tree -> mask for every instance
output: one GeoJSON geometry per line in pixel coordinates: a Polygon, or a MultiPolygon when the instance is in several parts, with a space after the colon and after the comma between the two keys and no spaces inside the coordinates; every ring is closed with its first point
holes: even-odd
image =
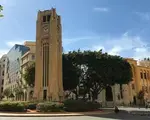
{"type": "Polygon", "coordinates": [[[72,59],[70,58],[73,56],[68,56],[71,54],[63,54],[63,84],[64,90],[72,90],[76,88],[79,83],[79,76],[78,71],[79,73],[78,69],[79,70],[73,63],[72,59]]]}
{"type": "Polygon", "coordinates": [[[16,95],[22,95],[23,93],[23,88],[22,90],[21,86],[17,86],[19,87],[14,88],[14,91],[16,95]]]}
{"type": "Polygon", "coordinates": [[[25,71],[25,75],[24,73],[23,77],[28,85],[32,87],[34,86],[35,78],[35,63],[33,63],[27,67],[25,71]]]}
{"type": "Polygon", "coordinates": [[[3,95],[7,97],[7,99],[8,99],[12,92],[10,88],[5,88],[7,89],[4,89],[3,95]]]}
{"type": "Polygon", "coordinates": [[[122,57],[109,55],[106,53],[102,53],[102,50],[98,51],[84,51],[84,64],[85,64],[87,68],[86,73],[86,75],[85,79],[82,79],[83,86],[85,87],[87,93],[91,93],[92,97],[92,100],[96,100],[99,93],[108,86],[111,86],[115,84],[126,84],[132,80],[132,76],[131,67],[129,63],[121,58],[122,57]]]}
{"type": "Polygon", "coordinates": [[[3,16],[1,13],[3,9],[3,7],[4,6],[0,5],[0,17],[4,17],[3,16]]]}
{"type": "Polygon", "coordinates": [[[66,90],[71,91],[65,96],[68,97],[72,91],[76,96],[76,99],[78,99],[78,92],[77,88],[79,84],[79,79],[81,72],[81,71],[77,63],[76,64],[76,60],[75,59],[77,58],[76,54],[77,56],[76,52],[70,52],[67,54],[63,54],[63,86],[64,90],[66,90]]]}

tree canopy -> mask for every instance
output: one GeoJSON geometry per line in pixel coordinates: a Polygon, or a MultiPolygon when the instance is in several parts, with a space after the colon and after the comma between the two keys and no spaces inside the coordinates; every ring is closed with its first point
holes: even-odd
{"type": "Polygon", "coordinates": [[[23,89],[19,86],[15,88],[14,87],[14,91],[16,95],[20,95],[23,94],[23,89]]]}
{"type": "Polygon", "coordinates": [[[63,54],[63,86],[64,90],[72,90],[76,88],[79,83],[79,78],[80,72],[79,72],[80,70],[77,66],[73,64],[73,56],[72,56],[68,54],[63,54]]]}
{"type": "Polygon", "coordinates": [[[3,13],[2,15],[1,13],[3,9],[3,6],[1,4],[0,7],[0,17],[3,17],[3,13]]]}
{"type": "Polygon", "coordinates": [[[10,88],[6,88],[5,90],[4,88],[3,95],[7,97],[7,100],[9,98],[12,93],[11,89],[10,88]]]}
{"type": "Polygon", "coordinates": [[[25,71],[25,74],[23,76],[26,82],[29,86],[34,86],[35,78],[35,63],[33,63],[27,67],[25,71]]]}
{"type": "MultiPolygon", "coordinates": [[[[79,84],[82,84],[82,93],[87,94],[91,94],[93,100],[97,99],[98,94],[104,89],[108,86],[111,86],[115,84],[127,84],[132,80],[132,76],[131,67],[129,63],[121,57],[119,56],[115,56],[109,55],[106,53],[102,53],[102,50],[98,51],[85,51],[81,52],[80,50],[76,51],[70,52],[65,56],[72,60],[72,65],[76,66],[79,69],[77,70],[71,71],[72,72],[77,72],[75,73],[71,73],[75,75],[79,74],[76,76],[76,80],[78,77],[79,81],[79,84]]],[[[70,71],[69,69],[68,74],[64,74],[64,79],[67,75],[68,79],[68,82],[70,79],[71,83],[73,79],[74,81],[74,76],[70,75],[70,73],[69,75],[70,71]]],[[[62,66],[64,67],[63,69],[67,68],[68,69],[66,65],[62,66]]]]}

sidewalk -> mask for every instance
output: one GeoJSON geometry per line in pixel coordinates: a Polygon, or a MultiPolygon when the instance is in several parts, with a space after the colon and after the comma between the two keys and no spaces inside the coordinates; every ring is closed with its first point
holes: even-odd
{"type": "Polygon", "coordinates": [[[93,112],[77,112],[79,113],[75,112],[77,113],[73,112],[75,113],[72,112],[68,113],[70,112],[62,113],[18,113],[20,112],[16,113],[4,113],[0,112],[0,117],[60,117],[75,116],[88,116],[97,115],[106,114],[113,113],[111,111],[107,112],[97,111],[93,112]]]}

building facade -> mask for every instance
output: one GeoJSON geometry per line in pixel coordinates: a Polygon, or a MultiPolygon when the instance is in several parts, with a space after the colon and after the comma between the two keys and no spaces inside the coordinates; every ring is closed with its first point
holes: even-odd
{"type": "Polygon", "coordinates": [[[21,81],[21,58],[23,55],[24,54],[28,51],[29,51],[29,48],[23,45],[21,45],[15,44],[6,55],[5,65],[4,78],[4,90],[8,88],[9,89],[10,89],[12,93],[13,93],[16,100],[20,100],[21,98],[21,96],[15,95],[14,90],[15,89],[21,84],[22,84],[21,81]]]}
{"type": "Polygon", "coordinates": [[[52,8],[51,10],[41,11],[38,12],[36,32],[36,47],[39,49],[36,49],[36,61],[35,80],[34,95],[34,99],[42,100],[59,101],[63,99],[63,92],[62,73],[62,40],[61,33],[62,35],[61,26],[61,19],[59,15],[57,15],[56,10],[57,9],[52,8]]]}
{"type": "Polygon", "coordinates": [[[125,84],[121,86],[116,84],[116,85],[109,87],[108,87],[100,93],[99,98],[98,96],[98,101],[102,103],[103,106],[114,106],[115,104],[122,105],[137,104],[139,102],[137,98],[137,96],[140,90],[144,90],[145,92],[144,100],[150,100],[150,67],[139,66],[137,63],[137,61],[131,58],[127,58],[126,60],[130,63],[132,70],[133,77],[131,82],[129,84],[125,84]]]}
{"type": "MultiPolygon", "coordinates": [[[[30,50],[25,53],[21,58],[21,67],[22,75],[24,75],[26,71],[26,68],[32,64],[34,64],[35,60],[35,56],[36,44],[35,42],[30,42],[28,41],[23,44],[30,49],[30,50]]],[[[22,83],[25,87],[26,85],[26,89],[24,89],[24,96],[23,100],[26,101],[32,100],[33,94],[33,89],[34,91],[33,87],[28,86],[25,81],[23,76],[22,79],[23,83],[22,83]]]]}
{"type": "Polygon", "coordinates": [[[5,73],[4,75],[5,68],[6,56],[6,55],[3,55],[0,60],[0,100],[3,96],[3,91],[4,81],[4,77],[5,73]]]}

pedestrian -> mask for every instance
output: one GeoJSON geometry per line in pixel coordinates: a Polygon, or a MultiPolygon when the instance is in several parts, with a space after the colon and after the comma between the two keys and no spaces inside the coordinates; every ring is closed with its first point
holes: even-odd
{"type": "Polygon", "coordinates": [[[119,113],[119,110],[117,106],[115,106],[115,110],[114,111],[116,114],[119,113]]]}

